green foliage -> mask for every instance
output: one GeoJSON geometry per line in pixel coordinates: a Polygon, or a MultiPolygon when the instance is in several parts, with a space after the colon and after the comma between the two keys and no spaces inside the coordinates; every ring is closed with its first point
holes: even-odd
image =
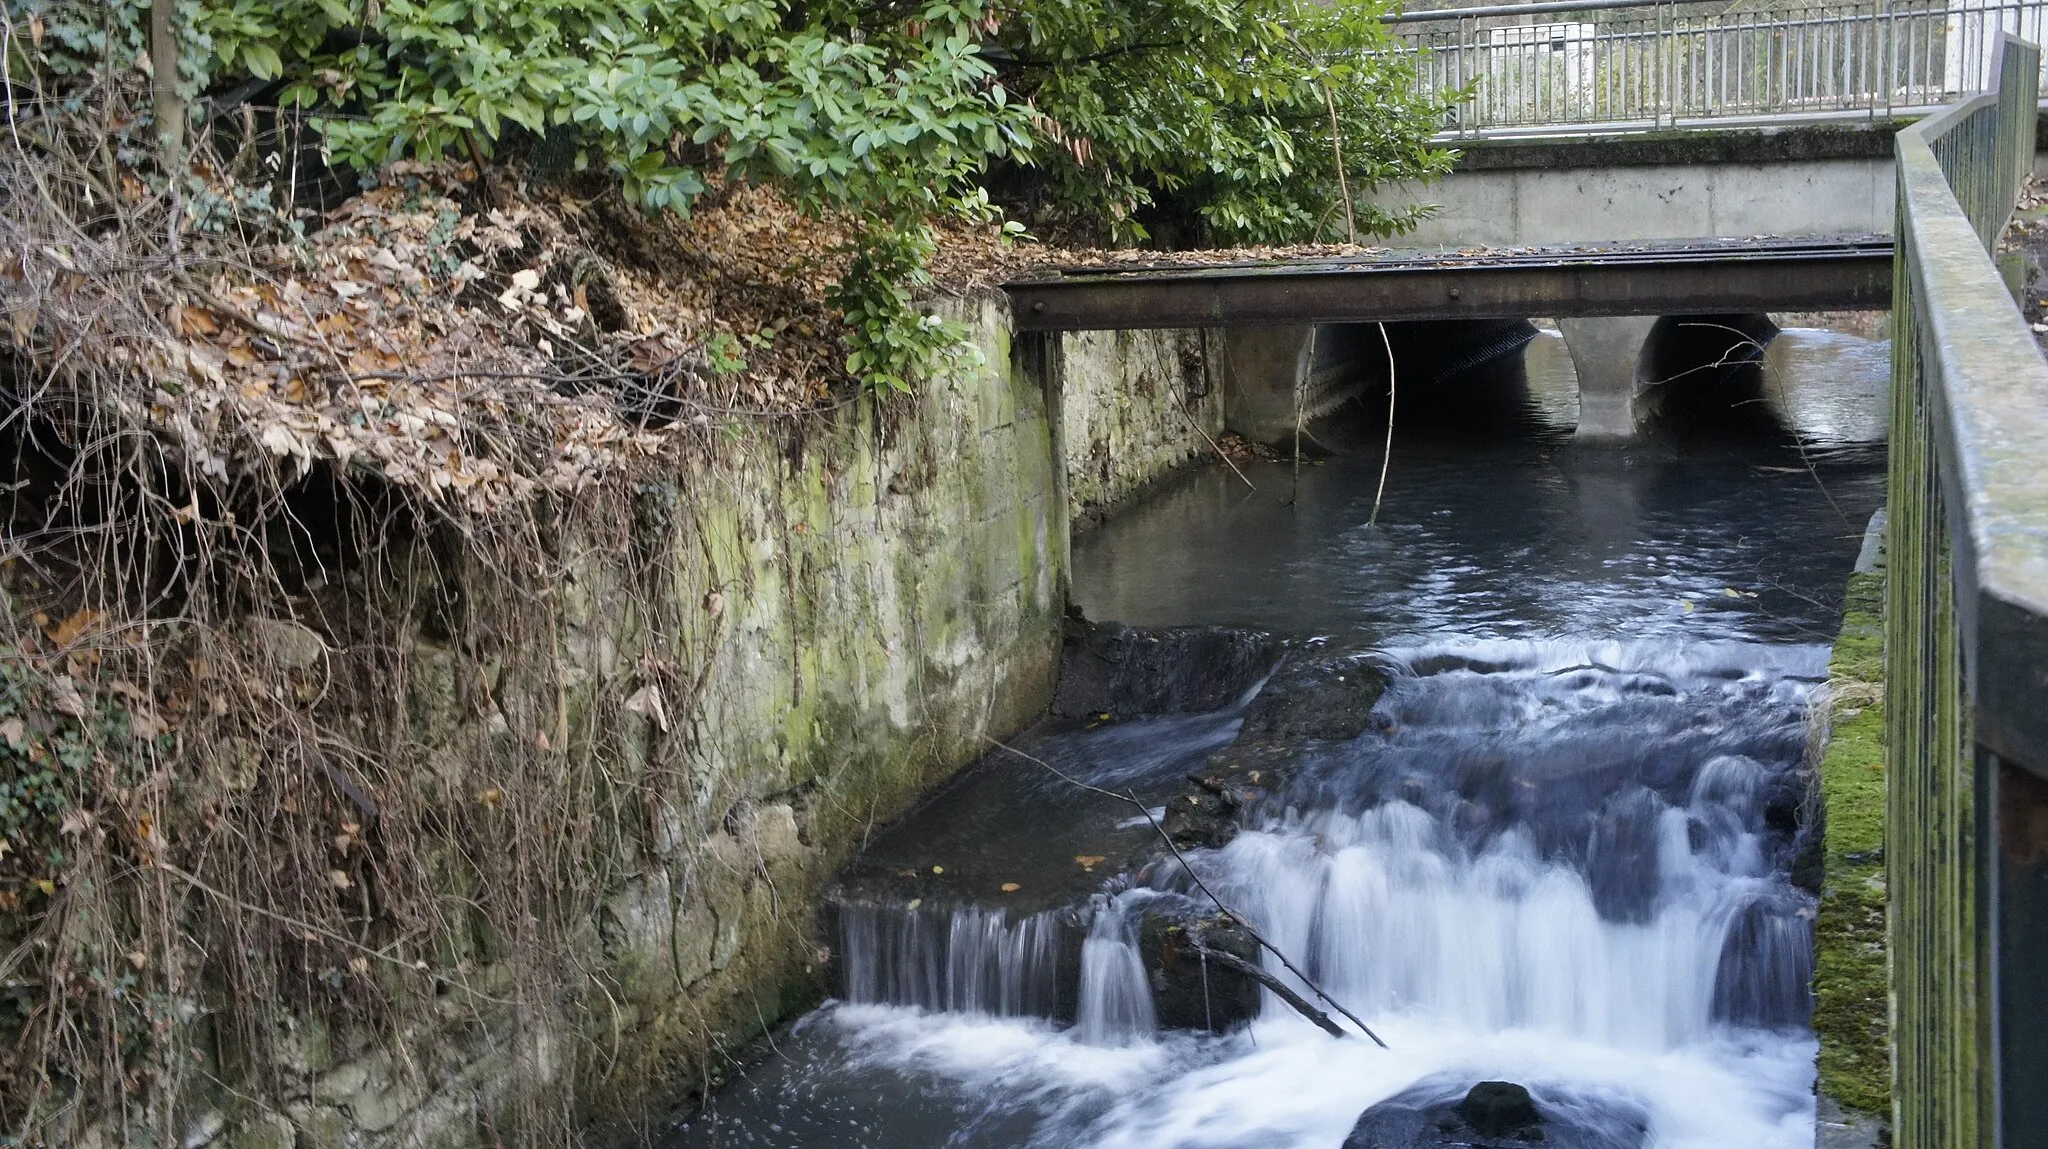
{"type": "MultiPolygon", "coordinates": [[[[1451,154],[1428,143],[1449,102],[1421,98],[1380,17],[1393,6],[1384,0],[1327,5],[1285,0],[1030,0],[1002,29],[996,54],[1004,82],[1044,113],[1060,147],[1043,149],[1044,192],[1067,217],[1107,216],[1119,241],[1146,239],[1142,216],[1197,223],[1200,242],[1297,243],[1347,237],[1331,118],[1334,104],[1345,178],[1354,197],[1366,189],[1446,171],[1451,154]]],[[[1413,224],[1411,216],[1356,202],[1356,223],[1361,236],[1398,232],[1413,224]]]]}

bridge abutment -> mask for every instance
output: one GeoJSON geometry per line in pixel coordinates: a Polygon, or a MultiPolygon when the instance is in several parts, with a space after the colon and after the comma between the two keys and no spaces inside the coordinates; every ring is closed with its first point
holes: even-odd
{"type": "Polygon", "coordinates": [[[1372,325],[1326,324],[1235,328],[1223,330],[1225,422],[1230,429],[1252,441],[1277,445],[1289,444],[1298,424],[1321,419],[1363,392],[1372,365],[1365,355],[1364,333],[1375,330],[1372,325]]]}

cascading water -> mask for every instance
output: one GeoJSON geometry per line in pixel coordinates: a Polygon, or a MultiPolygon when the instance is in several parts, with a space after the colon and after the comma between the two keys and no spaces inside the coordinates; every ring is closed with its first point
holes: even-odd
{"type": "MultiPolygon", "coordinates": [[[[1335,462],[1297,476],[1250,467],[1254,482],[1301,485],[1286,515],[1214,476],[1135,509],[1076,546],[1076,593],[1092,613],[1145,625],[1212,624],[1298,636],[1258,697],[1203,714],[1094,713],[1024,738],[1024,751],[1073,780],[1137,799],[1149,816],[1015,756],[992,756],[870,847],[838,912],[840,999],[778,1039],[775,1053],[676,1133],[676,1149],[740,1144],[810,1149],[1083,1146],[1095,1149],[1340,1149],[1354,1131],[1412,1130],[1388,1149],[1441,1144],[1428,1117],[1484,1079],[1525,1083],[1546,1114],[1551,1149],[1806,1149],[1813,1144],[1812,940],[1817,832],[1807,758],[1808,716],[1825,673],[1833,603],[1880,485],[1876,466],[1854,452],[1572,463],[1540,449],[1400,448],[1381,526],[1364,530],[1378,467],[1335,462]],[[1270,991],[1249,983],[1233,1014],[1223,967],[1193,940],[1217,912],[1203,886],[1245,917],[1308,977],[1248,948],[1270,976],[1319,1006],[1318,989],[1367,1021],[1390,1047],[1331,1037],[1270,991]],[[1176,856],[1160,847],[1154,821],[1200,830],[1176,856]],[[1221,794],[1226,814],[1203,823],[1181,815],[1221,794]]],[[[1196,631],[1158,644],[1200,662],[1226,648],[1247,685],[1274,660],[1196,631]]],[[[1244,687],[1234,678],[1201,692],[1216,707],[1244,687]]]]}
{"type": "Polygon", "coordinates": [[[1227,903],[1248,907],[1266,938],[1305,964],[1312,980],[1357,1011],[1414,1013],[1475,1031],[1528,1029],[1630,1049],[1661,1051],[1708,1039],[1723,1022],[1793,1027],[1805,1024],[1804,997],[1783,991],[1810,978],[1810,899],[1784,878],[1795,838],[1771,832],[1767,790],[1802,765],[1805,682],[1821,673],[1820,652],[1723,649],[1713,652],[1654,646],[1587,651],[1553,643],[1414,652],[1381,703],[1393,732],[1322,751],[1302,769],[1296,805],[1195,863],[1227,903]],[[1417,677],[1409,666],[1450,656],[1466,665],[1417,677]]]}
{"type": "Polygon", "coordinates": [[[1133,925],[1122,900],[1106,901],[1097,908],[1091,928],[1082,950],[1077,1035],[1081,1041],[1096,1045],[1124,1045],[1151,1036],[1156,1024],[1152,996],[1133,925]]]}
{"type": "Polygon", "coordinates": [[[1057,915],[1046,911],[1012,922],[1003,911],[970,906],[944,910],[848,904],[838,907],[842,996],[852,1003],[905,1005],[927,1009],[1006,1017],[1051,1017],[1059,999],[1058,964],[1062,926],[1057,915]]]}

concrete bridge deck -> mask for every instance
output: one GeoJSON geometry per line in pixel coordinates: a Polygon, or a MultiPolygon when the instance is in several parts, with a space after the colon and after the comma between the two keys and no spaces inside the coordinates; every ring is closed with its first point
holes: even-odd
{"type": "Polygon", "coordinates": [[[1730,313],[1766,310],[1883,310],[1891,304],[1893,245],[1888,235],[1851,235],[1657,241],[1428,252],[1396,252],[1352,258],[1192,265],[1169,263],[1060,268],[1005,284],[1019,331],[1069,331],[1147,328],[1276,326],[1401,320],[1530,317],[1566,318],[1730,313]]]}

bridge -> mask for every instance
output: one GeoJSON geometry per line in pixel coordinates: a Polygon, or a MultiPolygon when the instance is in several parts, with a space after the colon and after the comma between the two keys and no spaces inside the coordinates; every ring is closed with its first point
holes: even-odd
{"type": "Polygon", "coordinates": [[[1759,330],[1758,312],[1881,308],[1889,305],[1888,237],[1897,205],[1893,138],[1901,127],[1988,85],[2002,34],[2048,32],[2048,0],[1854,0],[1850,3],[1773,5],[1766,11],[1707,0],[1548,0],[1406,13],[1390,25],[1419,90],[1450,100],[1450,118],[1437,140],[1462,149],[1456,169],[1437,184],[1372,189],[1384,207],[1429,202],[1437,209],[1401,242],[1415,249],[1362,260],[1201,267],[1077,268],[1008,285],[1022,330],[1053,331],[1170,326],[1220,328],[1236,430],[1269,442],[1342,397],[1336,381],[1357,368],[1359,340],[1317,327],[1379,321],[1520,316],[1559,319],[1580,381],[1582,440],[1628,440],[1647,422],[1655,336],[1676,316],[1753,317],[1729,325],[1759,330]]]}
{"type": "MultiPolygon", "coordinates": [[[[1587,441],[1629,440],[1652,413],[1649,402],[1661,342],[1655,336],[1681,334],[1672,317],[1714,317],[1732,339],[1701,344],[1694,355],[1703,363],[1726,357],[1735,343],[1764,336],[1760,311],[1882,310],[1891,304],[1893,246],[1888,236],[1862,236],[1670,241],[1448,252],[1391,252],[1362,257],[1191,265],[1171,263],[1055,268],[1006,284],[1018,331],[1039,332],[1175,327],[1219,328],[1231,428],[1256,441],[1280,442],[1301,422],[1327,413],[1361,392],[1377,345],[1354,326],[1397,321],[1471,321],[1539,316],[1558,320],[1578,376],[1581,415],[1577,435],[1587,441]]],[[[1698,343],[1697,323],[1681,332],[1698,343]]]]}
{"type": "Polygon", "coordinates": [[[1904,125],[1988,87],[1998,35],[2007,30],[2037,41],[2048,26],[2048,7],[2039,0],[1861,0],[1853,3],[1731,4],[1692,0],[1566,0],[1406,13],[1391,26],[1423,92],[1456,98],[1439,141],[1462,149],[1455,172],[1427,189],[1402,184],[1375,190],[1374,199],[1391,207],[1423,200],[1440,206],[1409,238],[1422,244],[1538,244],[1698,235],[1831,234],[1890,231],[1895,202],[1892,136],[1904,125]]]}
{"type": "MultiPolygon", "coordinates": [[[[1371,260],[1204,268],[1075,269],[1008,285],[1020,326],[1048,337],[1090,326],[1183,324],[1226,329],[1234,387],[1291,382],[1295,404],[1316,384],[1319,332],[1422,313],[1481,322],[1519,307],[1611,326],[1581,334],[1586,347],[1655,328],[1653,313],[1738,306],[1737,284],[1757,289],[1746,310],[1809,292],[1844,306],[1891,306],[1894,328],[1885,604],[1887,832],[1884,863],[1889,935],[1894,1144],[1902,1149],[2038,1149],[2048,1138],[2048,806],[2048,466],[2048,367],[1992,258],[2036,155],[2042,53],[2009,33],[2048,33],[2048,3],[1875,1],[1769,15],[1673,1],[1648,5],[1571,1],[1408,16],[1408,49],[1427,59],[1417,82],[1472,89],[1444,138],[1575,147],[1684,128],[1724,126],[1765,135],[1849,124],[1889,144],[1884,156],[1832,156],[1883,167],[1884,228],[1897,238],[1891,292],[1872,282],[1882,241],[1833,238],[1742,245],[1662,236],[1657,244],[1573,251],[1557,238],[1522,251],[1388,255],[1371,260]],[[1795,284],[1762,283],[1755,270],[1774,265],[1795,284]]],[[[1444,227],[1483,227],[1485,217],[1453,210],[1444,227]]]]}
{"type": "MultiPolygon", "coordinates": [[[[1232,427],[1259,441],[1280,441],[1303,419],[1323,415],[1357,393],[1372,341],[1342,328],[1372,322],[1558,318],[1579,378],[1582,440],[1627,440],[1649,413],[1644,398],[1659,316],[1724,316],[1731,331],[1758,329],[1747,317],[1761,310],[1880,310],[1891,306],[1893,246],[1885,235],[1578,245],[1443,253],[1391,252],[1351,258],[1197,264],[1106,265],[1056,268],[1007,284],[1017,330],[1038,332],[1196,327],[1221,329],[1232,427]]],[[[1729,351],[1724,343],[1701,350],[1708,361],[1729,351]]]]}

